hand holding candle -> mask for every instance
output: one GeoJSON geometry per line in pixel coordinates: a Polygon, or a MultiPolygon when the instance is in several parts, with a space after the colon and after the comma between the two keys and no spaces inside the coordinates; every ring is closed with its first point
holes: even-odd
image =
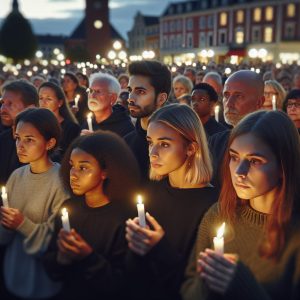
{"type": "Polygon", "coordinates": [[[81,95],[77,94],[74,100],[75,102],[75,103],[74,107],[77,108],[78,108],[79,98],[80,100],[80,96],[81,95]]]}
{"type": "Polygon", "coordinates": [[[5,207],[9,207],[7,194],[5,186],[3,186],[2,188],[1,195],[4,208],[5,207]]]}
{"type": "Polygon", "coordinates": [[[138,213],[139,225],[144,228],[146,227],[145,211],[144,206],[142,199],[142,198],[139,194],[137,197],[137,207],[138,213]]]}
{"type": "Polygon", "coordinates": [[[70,232],[71,230],[68,214],[68,212],[66,208],[63,208],[62,211],[62,215],[61,217],[63,228],[65,231],[70,232]]]}
{"type": "Polygon", "coordinates": [[[89,131],[93,131],[92,120],[92,116],[94,115],[90,112],[87,116],[88,129],[89,131]]]}
{"type": "Polygon", "coordinates": [[[216,105],[214,111],[215,115],[215,119],[218,123],[219,121],[219,113],[220,109],[219,105],[216,105]]]}
{"type": "Polygon", "coordinates": [[[214,248],[215,252],[222,255],[224,254],[224,237],[223,237],[225,229],[225,222],[223,222],[223,223],[217,231],[217,236],[213,238],[214,248]]]}
{"type": "Polygon", "coordinates": [[[272,97],[272,107],[273,111],[276,111],[277,107],[276,109],[276,97],[274,94],[272,97]]]}

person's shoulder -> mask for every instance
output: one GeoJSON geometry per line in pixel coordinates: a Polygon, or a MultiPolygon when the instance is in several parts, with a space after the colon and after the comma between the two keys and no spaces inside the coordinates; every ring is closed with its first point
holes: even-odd
{"type": "Polygon", "coordinates": [[[134,129],[128,133],[124,136],[124,140],[128,143],[132,142],[136,137],[137,135],[136,129],[134,129]]]}
{"type": "MultiPolygon", "coordinates": [[[[8,139],[13,140],[12,128],[11,130],[11,128],[6,130],[5,130],[0,133],[0,139],[1,141],[8,140],[8,139]]],[[[4,144],[3,146],[5,146],[4,144]]]]}
{"type": "Polygon", "coordinates": [[[215,141],[222,140],[228,138],[230,134],[230,130],[228,129],[223,130],[225,131],[218,132],[212,135],[210,138],[211,141],[215,141]]]}

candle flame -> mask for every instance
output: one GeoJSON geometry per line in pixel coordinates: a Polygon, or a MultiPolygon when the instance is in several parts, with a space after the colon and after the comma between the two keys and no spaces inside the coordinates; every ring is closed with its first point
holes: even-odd
{"type": "Polygon", "coordinates": [[[92,118],[93,115],[91,111],[90,113],[87,114],[87,118],[92,118]]]}
{"type": "Polygon", "coordinates": [[[223,222],[223,223],[217,231],[217,238],[222,238],[224,234],[225,228],[225,222],[223,222]]]}
{"type": "Polygon", "coordinates": [[[76,98],[79,99],[80,97],[79,93],[78,95],[77,93],[76,98]]]}
{"type": "Polygon", "coordinates": [[[219,113],[219,110],[220,108],[218,104],[216,107],[215,105],[215,112],[218,113],[219,113]]]}
{"type": "Polygon", "coordinates": [[[62,211],[62,215],[64,216],[68,213],[66,208],[63,208],[62,211]]]}
{"type": "Polygon", "coordinates": [[[138,194],[137,199],[138,204],[143,204],[142,197],[143,196],[139,195],[138,194]]]}
{"type": "Polygon", "coordinates": [[[6,194],[6,190],[5,186],[2,186],[2,194],[6,194]]]}

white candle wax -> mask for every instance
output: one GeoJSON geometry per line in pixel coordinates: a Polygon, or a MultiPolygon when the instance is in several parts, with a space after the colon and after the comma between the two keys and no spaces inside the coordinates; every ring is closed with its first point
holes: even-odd
{"type": "Polygon", "coordinates": [[[214,110],[215,114],[215,119],[218,123],[219,121],[219,114],[220,108],[218,104],[217,107],[216,105],[214,110]]]}
{"type": "Polygon", "coordinates": [[[146,225],[145,212],[144,205],[142,201],[142,198],[139,194],[137,197],[137,209],[138,211],[139,225],[144,228],[146,227],[146,225]]]}
{"type": "Polygon", "coordinates": [[[5,186],[3,186],[2,188],[1,195],[4,208],[5,207],[9,207],[7,194],[5,186]]]}
{"type": "Polygon", "coordinates": [[[275,112],[276,108],[277,110],[276,105],[276,97],[274,94],[272,97],[272,108],[275,112]]]}
{"type": "Polygon", "coordinates": [[[89,113],[87,116],[88,129],[89,131],[93,131],[92,120],[92,113],[89,113]]]}
{"type": "Polygon", "coordinates": [[[219,254],[223,255],[224,253],[224,238],[223,238],[225,227],[225,221],[218,230],[217,232],[217,236],[213,238],[214,248],[215,251],[219,254]]]}
{"type": "Polygon", "coordinates": [[[68,212],[66,208],[63,208],[62,211],[62,215],[61,217],[63,229],[68,232],[72,231],[71,230],[69,219],[68,212]]]}
{"type": "Polygon", "coordinates": [[[78,108],[79,98],[80,100],[80,96],[81,95],[77,94],[74,100],[75,102],[75,103],[74,107],[77,108],[78,108]]]}

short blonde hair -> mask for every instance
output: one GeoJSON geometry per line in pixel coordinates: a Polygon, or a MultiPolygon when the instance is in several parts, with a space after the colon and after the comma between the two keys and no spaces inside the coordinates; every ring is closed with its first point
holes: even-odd
{"type": "Polygon", "coordinates": [[[269,86],[273,87],[278,94],[278,97],[276,97],[277,104],[277,108],[278,107],[282,108],[283,104],[283,102],[286,96],[286,92],[283,87],[278,81],[274,80],[266,80],[264,84],[265,86],[269,86]]]}
{"type": "Polygon", "coordinates": [[[187,94],[191,94],[193,88],[193,84],[191,80],[187,77],[183,75],[177,75],[173,80],[172,84],[174,87],[174,84],[178,82],[180,83],[186,88],[187,94]]]}
{"type": "MultiPolygon", "coordinates": [[[[213,170],[205,132],[201,122],[198,116],[190,106],[183,104],[171,104],[161,108],[154,113],[149,120],[149,124],[153,122],[160,122],[170,127],[176,131],[186,140],[188,144],[195,143],[196,145],[196,153],[187,159],[186,167],[185,182],[191,184],[206,184],[210,182],[213,170]]],[[[155,171],[150,166],[150,179],[155,180],[160,180],[166,176],[155,175],[155,171]]]]}

